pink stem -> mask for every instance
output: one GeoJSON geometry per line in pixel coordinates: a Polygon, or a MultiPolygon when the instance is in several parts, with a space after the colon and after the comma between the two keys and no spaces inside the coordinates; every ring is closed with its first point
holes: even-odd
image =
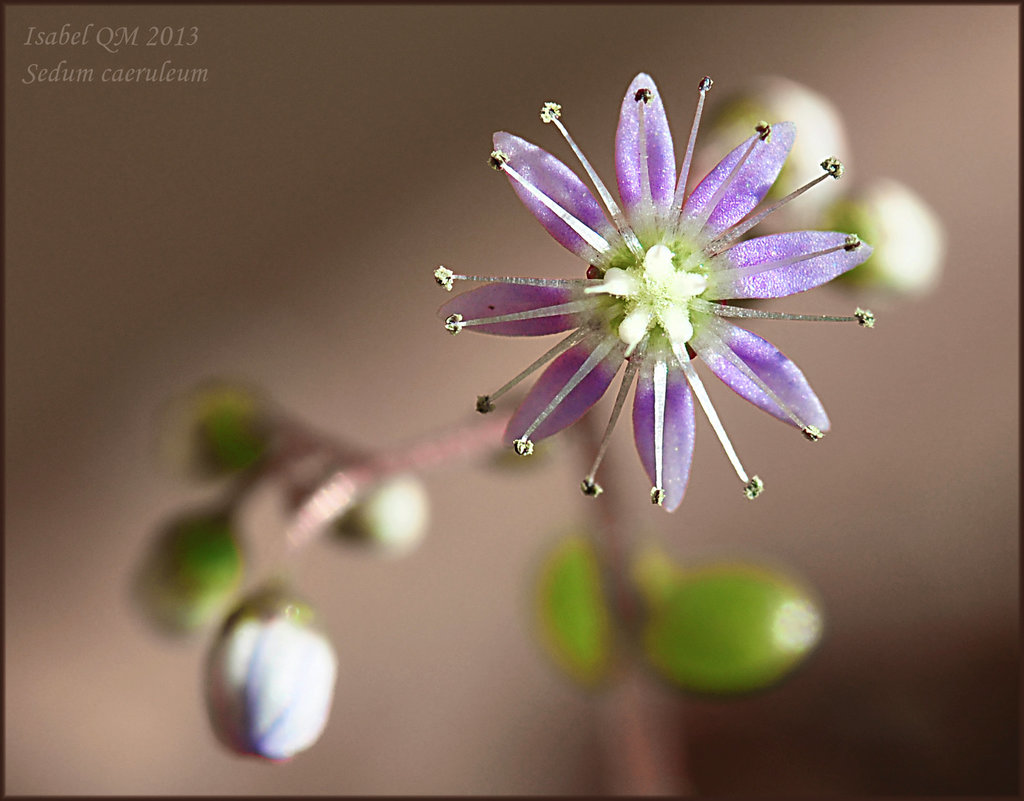
{"type": "MultiPolygon", "coordinates": [[[[635,660],[632,649],[626,648],[628,660],[600,708],[603,739],[609,754],[608,769],[609,790],[614,794],[637,795],[671,795],[692,790],[686,772],[685,756],[668,746],[666,726],[652,714],[649,683],[635,660]]],[[[622,638],[628,639],[640,636],[641,610],[638,595],[629,579],[629,551],[628,522],[620,491],[611,473],[613,465],[605,463],[605,490],[599,497],[588,500],[598,534],[594,540],[622,638]]],[[[599,435],[590,414],[578,424],[584,462],[588,464],[599,443],[599,435]]]]}
{"type": "Polygon", "coordinates": [[[330,475],[309,493],[295,512],[285,533],[288,550],[292,552],[299,550],[317,538],[328,523],[342,515],[360,495],[376,483],[397,474],[420,471],[437,464],[476,455],[484,451],[499,447],[509,414],[492,414],[475,423],[444,431],[429,438],[353,465],[340,468],[330,475]]]}

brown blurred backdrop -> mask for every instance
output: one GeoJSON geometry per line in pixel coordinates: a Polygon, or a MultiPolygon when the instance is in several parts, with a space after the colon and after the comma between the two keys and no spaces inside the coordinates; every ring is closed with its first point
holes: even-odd
{"type": "MultiPolygon", "coordinates": [[[[506,478],[469,464],[429,475],[435,522],[426,543],[408,559],[382,563],[324,547],[305,563],[301,586],[325,616],[342,663],[333,715],[320,744],[288,765],[271,767],[223,753],[208,730],[198,691],[204,640],[168,643],[152,633],[128,603],[127,581],[157,523],[209,494],[172,478],[154,458],[154,415],[166,398],[208,375],[247,376],[308,422],[367,447],[389,446],[469,415],[475,394],[496,387],[540,353],[537,343],[445,334],[433,313],[445,298],[429,277],[437,263],[486,274],[572,275],[580,265],[546,235],[485,163],[493,130],[509,130],[566,155],[555,131],[536,118],[541,101],[560,100],[570,129],[608,181],[619,100],[635,72],[649,71],[659,83],[679,140],[686,136],[699,77],[710,73],[721,93],[758,73],[785,75],[831,97],[849,124],[851,182],[886,174],[920,191],[943,218],[950,245],[938,291],[915,302],[872,302],[880,321],[874,333],[848,327],[756,326],[802,366],[831,414],[834,432],[814,448],[716,384],[709,388],[739,450],[770,489],[749,505],[703,420],[687,500],[671,518],[651,508],[627,426],[620,430],[609,460],[635,505],[637,532],[651,532],[681,560],[734,554],[786,564],[818,586],[829,632],[813,662],[778,689],[738,701],[689,700],[652,685],[645,701],[675,737],[698,792],[1014,793],[1017,775],[1018,377],[1018,8],[1012,7],[465,6],[9,6],[5,7],[6,791],[13,794],[118,793],[565,793],[601,791],[608,761],[593,700],[553,671],[532,642],[528,585],[542,546],[586,514],[577,461],[564,447],[548,466],[506,478]],[[199,42],[190,48],[26,47],[27,31],[63,25],[198,27],[199,42]],[[161,66],[207,68],[205,84],[24,83],[28,66],[161,66]]],[[[830,286],[779,308],[842,313],[862,301],[830,286]]]]}

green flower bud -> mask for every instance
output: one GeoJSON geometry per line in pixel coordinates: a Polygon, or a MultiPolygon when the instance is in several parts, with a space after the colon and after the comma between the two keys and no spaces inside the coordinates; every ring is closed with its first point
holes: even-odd
{"type": "Polygon", "coordinates": [[[931,290],[939,280],[945,252],[945,236],[942,224],[934,212],[920,196],[904,185],[889,179],[877,179],[845,199],[836,202],[824,211],[823,227],[855,234],[873,246],[873,254],[864,262],[838,279],[851,286],[882,290],[898,294],[919,295],[931,290]]]}
{"type": "Polygon", "coordinates": [[[654,599],[643,634],[643,649],[654,670],[685,690],[718,694],[742,693],[769,687],[801,663],[819,641],[822,628],[822,614],[809,592],[792,579],[761,566],[739,563],[722,563],[678,572],[668,587],[659,573],[655,592],[645,591],[649,601],[654,599]]]}
{"type": "Polygon", "coordinates": [[[565,538],[544,558],[535,587],[536,625],[541,644],[554,663],[580,684],[591,687],[601,684],[608,676],[611,669],[613,640],[611,623],[603,588],[597,554],[588,537],[577,535],[565,538]]]}
{"type": "Polygon", "coordinates": [[[225,509],[188,514],[169,523],[152,544],[136,577],[135,596],[145,614],[158,627],[170,633],[184,633],[202,626],[219,614],[241,586],[244,570],[244,561],[241,546],[236,536],[230,512],[225,509]]]}
{"type": "Polygon", "coordinates": [[[411,474],[385,479],[359,499],[347,513],[337,521],[334,529],[339,538],[345,541],[368,546],[379,554],[394,555],[403,555],[415,549],[424,537],[429,520],[429,497],[421,482],[411,474]]]}
{"type": "Polygon", "coordinates": [[[205,383],[174,399],[166,410],[162,434],[162,450],[188,474],[203,478],[213,478],[242,471],[259,461],[265,454],[269,441],[269,426],[264,402],[256,392],[241,385],[217,380],[205,383]]]}

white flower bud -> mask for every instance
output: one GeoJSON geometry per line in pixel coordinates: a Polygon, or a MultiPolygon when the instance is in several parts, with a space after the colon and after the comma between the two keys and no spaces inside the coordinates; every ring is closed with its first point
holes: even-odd
{"type": "Polygon", "coordinates": [[[268,590],[249,598],[227,619],[209,655],[206,672],[206,697],[208,713],[217,738],[235,753],[258,756],[272,760],[286,760],[314,744],[324,729],[331,706],[336,675],[337,656],[326,636],[312,626],[312,610],[303,603],[289,599],[276,590],[268,590]]]}
{"type": "MultiPolygon", "coordinates": [[[[713,108],[704,131],[705,137],[698,150],[698,167],[690,178],[700,179],[716,165],[715,155],[738,144],[753,133],[755,124],[760,120],[772,122],[792,121],[796,123],[799,134],[776,182],[767,198],[768,202],[782,197],[821,173],[820,163],[825,157],[838,156],[848,169],[852,160],[842,119],[835,105],[828,99],[805,85],[778,76],[761,76],[752,80],[722,103],[713,108]]],[[[842,182],[829,180],[819,185],[765,220],[759,230],[761,234],[814,226],[822,208],[843,194],[842,182]]]]}
{"type": "Polygon", "coordinates": [[[335,529],[342,538],[370,546],[383,555],[403,555],[413,550],[423,539],[429,520],[429,497],[421,482],[411,475],[401,475],[382,481],[355,504],[351,511],[341,518],[335,529]]]}
{"type": "Polygon", "coordinates": [[[893,179],[877,179],[825,211],[826,226],[856,234],[873,246],[874,251],[870,258],[841,279],[849,283],[906,295],[920,295],[934,288],[940,277],[945,253],[945,235],[943,225],[933,210],[916,192],[893,179]]]}

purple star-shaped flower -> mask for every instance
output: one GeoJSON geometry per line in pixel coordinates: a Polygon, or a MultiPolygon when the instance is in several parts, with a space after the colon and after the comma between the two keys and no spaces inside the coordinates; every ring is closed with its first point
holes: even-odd
{"type": "Polygon", "coordinates": [[[551,235],[588,264],[587,278],[562,280],[458,275],[442,266],[435,271],[436,281],[450,291],[456,279],[489,284],[454,298],[439,310],[449,332],[464,330],[519,337],[573,332],[498,391],[478,398],[477,411],[491,411],[495,399],[550,362],[507,425],[506,439],[521,456],[532,453],[533,442],[552,435],[578,420],[605,392],[624,363],[624,375],[598,455],[581,488],[590,496],[601,492],[594,478],[634,378],[633,428],[638,454],[652,483],[651,500],[672,512],[681,503],[687,483],[694,444],[694,395],[704,411],[751,499],[760,493],[763,483],[745,472],[692,363],[698,357],[735,392],[776,417],[801,429],[808,440],[819,440],[830,424],[823,408],[801,371],[769,342],[728,322],[726,318],[810,319],[874,324],[873,314],[859,308],[852,317],[790,315],[724,304],[723,299],[778,298],[820,286],[864,261],[872,251],[853,234],[805,231],[742,239],[765,216],[827,177],[839,178],[844,168],[834,157],[821,162],[825,173],[771,206],[755,212],[781,170],[796,135],[793,123],[758,124],[753,135],[731,152],[687,195],[686,184],[705,95],[712,83],[706,76],[700,83],[697,110],[678,177],[672,139],[662,101],[650,76],[639,74],[623,98],[616,138],[616,176],[621,205],[613,198],[561,122],[561,106],[550,102],[543,105],[540,119],[559,128],[596,189],[600,202],[574,172],[551,154],[512,134],[496,132],[490,164],[507,175],[520,199],[551,235]]]}

